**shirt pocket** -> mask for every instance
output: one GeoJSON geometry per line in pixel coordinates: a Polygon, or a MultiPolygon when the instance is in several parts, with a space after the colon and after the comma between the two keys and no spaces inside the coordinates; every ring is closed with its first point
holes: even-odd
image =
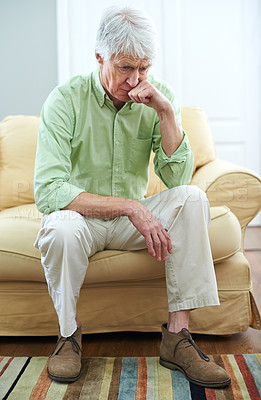
{"type": "Polygon", "coordinates": [[[138,174],[147,170],[149,162],[152,145],[152,138],[143,139],[133,138],[130,145],[129,154],[128,171],[134,174],[138,174]]]}

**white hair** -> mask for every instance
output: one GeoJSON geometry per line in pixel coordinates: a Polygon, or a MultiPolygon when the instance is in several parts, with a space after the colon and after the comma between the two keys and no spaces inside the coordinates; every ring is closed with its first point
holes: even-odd
{"type": "Polygon", "coordinates": [[[157,54],[158,48],[158,35],[154,24],[149,15],[142,11],[128,6],[122,8],[115,6],[107,8],[102,16],[96,39],[96,52],[106,61],[110,60],[113,55],[116,56],[120,53],[137,58],[141,59],[145,58],[150,60],[154,60],[157,54]]]}

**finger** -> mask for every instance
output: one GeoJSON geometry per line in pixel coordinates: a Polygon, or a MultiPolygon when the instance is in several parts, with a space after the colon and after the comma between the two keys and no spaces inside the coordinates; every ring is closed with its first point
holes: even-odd
{"type": "Polygon", "coordinates": [[[141,102],[137,95],[138,95],[139,92],[138,92],[134,90],[130,90],[132,91],[128,92],[128,97],[129,95],[130,99],[137,103],[141,103],[141,102]]]}
{"type": "Polygon", "coordinates": [[[168,251],[171,255],[173,252],[172,245],[170,237],[167,231],[165,230],[167,229],[163,229],[163,231],[162,231],[165,236],[167,240],[167,245],[168,251]]]}
{"type": "Polygon", "coordinates": [[[161,242],[161,252],[162,258],[165,262],[167,260],[168,250],[168,243],[167,239],[163,231],[158,233],[158,236],[161,242]]]}
{"type": "Polygon", "coordinates": [[[150,88],[146,88],[144,89],[139,92],[138,92],[137,96],[142,103],[149,102],[151,97],[152,97],[153,94],[150,88]]]}
{"type": "Polygon", "coordinates": [[[149,102],[150,98],[153,94],[151,88],[146,87],[144,88],[143,88],[139,86],[136,88],[131,90],[128,94],[130,98],[134,101],[138,103],[145,103],[149,102]]]}
{"type": "Polygon", "coordinates": [[[154,249],[156,254],[156,257],[157,261],[161,261],[161,241],[156,231],[151,234],[153,242],[154,249]]]}
{"type": "Polygon", "coordinates": [[[146,104],[150,102],[150,98],[148,97],[146,97],[138,95],[139,101],[141,103],[146,104]]]}
{"type": "Polygon", "coordinates": [[[134,101],[136,103],[142,103],[140,99],[137,97],[132,95],[131,97],[129,94],[129,96],[133,102],[134,101]]]}
{"type": "Polygon", "coordinates": [[[140,91],[145,89],[147,85],[146,81],[142,81],[137,84],[139,85],[137,85],[130,90],[129,92],[131,95],[135,95],[140,92],[140,91]]]}
{"type": "Polygon", "coordinates": [[[156,254],[154,248],[152,239],[150,233],[149,235],[145,237],[146,244],[148,249],[148,253],[154,257],[156,256],[156,254]]]}
{"type": "Polygon", "coordinates": [[[133,98],[132,99],[132,100],[138,103],[147,103],[150,101],[150,97],[152,97],[151,91],[147,89],[137,88],[139,89],[132,90],[134,91],[129,94],[129,97],[133,98]]]}

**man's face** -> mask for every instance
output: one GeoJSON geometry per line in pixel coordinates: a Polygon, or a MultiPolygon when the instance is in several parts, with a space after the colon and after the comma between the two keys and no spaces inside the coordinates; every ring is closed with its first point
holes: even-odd
{"type": "Polygon", "coordinates": [[[130,101],[128,94],[129,91],[138,85],[140,81],[146,80],[151,64],[150,60],[135,58],[121,54],[115,57],[113,57],[108,61],[104,61],[100,56],[96,54],[97,59],[100,64],[100,77],[102,85],[104,89],[113,102],[116,108],[126,102],[130,101]]]}

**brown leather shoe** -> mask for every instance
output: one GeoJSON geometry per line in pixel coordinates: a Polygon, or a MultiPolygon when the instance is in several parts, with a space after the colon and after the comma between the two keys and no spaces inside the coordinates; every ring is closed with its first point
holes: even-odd
{"type": "Polygon", "coordinates": [[[47,370],[50,378],[56,381],[65,382],[72,382],[77,380],[81,375],[81,355],[82,349],[81,345],[82,331],[81,327],[74,332],[72,336],[66,338],[59,335],[59,337],[55,347],[52,353],[49,358],[47,370]]]}
{"type": "Polygon", "coordinates": [[[167,324],[162,325],[162,341],[160,347],[160,364],[165,367],[174,370],[180,370],[190,382],[202,386],[212,388],[216,388],[228,386],[231,382],[231,379],[225,370],[210,360],[196,345],[187,329],[183,329],[178,333],[172,333],[167,330],[167,324]]]}

